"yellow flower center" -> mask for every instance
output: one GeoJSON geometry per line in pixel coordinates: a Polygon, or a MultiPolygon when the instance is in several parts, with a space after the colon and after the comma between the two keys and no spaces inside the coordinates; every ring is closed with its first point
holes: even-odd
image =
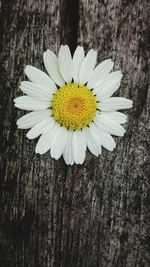
{"type": "Polygon", "coordinates": [[[71,130],[78,130],[90,124],[95,116],[96,114],[96,110],[97,106],[96,102],[96,98],[90,89],[86,86],[76,83],[69,83],[59,88],[56,92],[52,100],[51,105],[52,109],[52,113],[56,121],[65,127],[71,130]]]}

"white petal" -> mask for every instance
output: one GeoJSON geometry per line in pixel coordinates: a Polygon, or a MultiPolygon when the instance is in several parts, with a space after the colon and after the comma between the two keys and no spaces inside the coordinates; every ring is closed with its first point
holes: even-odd
{"type": "Polygon", "coordinates": [[[60,158],[64,151],[67,140],[68,132],[66,128],[64,127],[59,127],[54,137],[52,142],[51,149],[50,154],[51,152],[51,157],[56,159],[56,160],[60,158]]]}
{"type": "Polygon", "coordinates": [[[18,108],[25,110],[43,110],[48,108],[49,106],[50,108],[50,103],[51,102],[47,101],[38,100],[28,96],[23,96],[19,97],[15,99],[14,98],[15,106],[18,108]]]}
{"type": "Polygon", "coordinates": [[[125,132],[125,130],[120,124],[116,122],[111,120],[112,119],[107,119],[100,115],[98,117],[97,115],[95,119],[94,120],[95,124],[99,127],[100,130],[113,135],[119,136],[123,136],[125,132]]]}
{"type": "Polygon", "coordinates": [[[97,66],[94,70],[90,79],[88,82],[87,86],[90,88],[93,88],[97,86],[103,82],[106,78],[106,77],[108,74],[112,69],[114,64],[111,59],[106,59],[108,60],[105,60],[98,65],[97,66]]]}
{"type": "Polygon", "coordinates": [[[119,87],[121,82],[122,76],[123,76],[121,72],[120,71],[116,71],[109,74],[107,79],[99,88],[99,89],[98,93],[97,93],[101,100],[102,99],[107,98],[113,95],[116,90],[118,90],[119,87]]]}
{"type": "Polygon", "coordinates": [[[96,133],[100,140],[101,145],[105,148],[110,151],[114,151],[112,150],[114,149],[116,145],[113,138],[112,138],[110,134],[105,133],[101,131],[100,130],[96,125],[92,124],[91,123],[90,129],[91,127],[92,131],[96,133]]]}
{"type": "Polygon", "coordinates": [[[51,110],[47,109],[48,110],[37,111],[31,112],[23,116],[17,120],[17,122],[18,128],[23,129],[27,129],[32,127],[36,124],[43,120],[43,119],[48,118],[51,116],[51,110]]]}
{"type": "Polygon", "coordinates": [[[61,45],[58,55],[58,58],[60,71],[64,79],[67,83],[70,83],[72,80],[72,68],[73,70],[72,63],[72,59],[69,47],[66,44],[65,46],[61,45]]]}
{"type": "Polygon", "coordinates": [[[79,73],[81,62],[83,61],[84,57],[84,51],[83,47],[79,46],[78,45],[74,53],[73,58],[73,78],[75,82],[79,82],[79,73]]]}
{"type": "Polygon", "coordinates": [[[81,131],[75,131],[73,135],[72,143],[73,147],[73,154],[74,160],[76,164],[83,164],[84,160],[85,160],[86,144],[84,137],[81,131]]]}
{"type": "Polygon", "coordinates": [[[98,156],[99,152],[99,148],[98,147],[99,143],[97,143],[95,139],[91,133],[90,128],[88,127],[84,127],[86,128],[83,128],[82,132],[84,136],[86,143],[87,146],[89,150],[93,155],[98,156]]]}
{"type": "Polygon", "coordinates": [[[41,84],[41,85],[45,85],[51,88],[55,88],[56,90],[56,86],[55,84],[49,76],[45,73],[37,68],[33,67],[34,66],[27,65],[25,69],[25,73],[29,79],[33,82],[41,84]]]}
{"type": "Polygon", "coordinates": [[[21,82],[20,88],[23,92],[29,96],[31,96],[31,97],[46,101],[50,101],[51,97],[52,99],[52,95],[55,91],[55,88],[49,87],[48,89],[48,87],[44,85],[40,85],[32,82],[26,81],[22,81],[24,82],[21,82]]]}
{"type": "Polygon", "coordinates": [[[59,68],[58,59],[56,55],[50,50],[46,50],[48,51],[44,52],[43,57],[45,67],[48,73],[52,79],[57,85],[62,86],[65,82],[60,72],[59,68]]]}
{"type": "Polygon", "coordinates": [[[63,157],[65,161],[66,164],[69,165],[73,165],[74,163],[73,152],[72,141],[73,135],[73,131],[69,131],[68,129],[68,135],[66,145],[64,150],[63,157]]]}
{"type": "Polygon", "coordinates": [[[87,54],[83,61],[82,61],[79,73],[79,82],[83,84],[85,84],[90,78],[93,72],[94,67],[95,67],[97,56],[97,52],[92,49],[87,53],[87,54]]]}
{"type": "Polygon", "coordinates": [[[100,115],[107,119],[113,120],[114,121],[120,124],[122,124],[126,123],[127,119],[127,116],[124,114],[120,112],[115,111],[113,112],[103,112],[99,113],[102,114],[100,115]]]}
{"type": "Polygon", "coordinates": [[[48,117],[50,118],[47,118],[41,121],[31,128],[29,132],[28,132],[26,136],[30,139],[33,139],[37,137],[43,133],[46,133],[49,129],[51,125],[51,128],[54,124],[54,119],[53,121],[52,117],[48,117]]]}
{"type": "Polygon", "coordinates": [[[53,139],[57,131],[60,126],[58,123],[55,123],[52,127],[47,133],[41,135],[41,137],[40,137],[36,146],[35,151],[36,153],[43,154],[47,152],[51,147],[53,139]]]}
{"type": "Polygon", "coordinates": [[[113,151],[116,146],[115,142],[111,135],[100,131],[99,130],[100,134],[100,138],[102,146],[106,149],[110,151],[113,151]]]}
{"type": "Polygon", "coordinates": [[[103,111],[113,111],[117,110],[128,109],[132,107],[133,103],[133,101],[122,97],[110,97],[112,98],[105,99],[101,101],[100,105],[100,109],[103,111]]]}
{"type": "Polygon", "coordinates": [[[102,154],[100,153],[102,152],[100,139],[97,130],[96,132],[94,126],[95,128],[95,124],[93,123],[91,123],[89,128],[90,132],[96,143],[97,144],[98,154],[102,154]]]}
{"type": "Polygon", "coordinates": [[[106,74],[104,78],[101,81],[98,86],[94,87],[93,92],[98,95],[98,93],[101,97],[101,90],[102,92],[105,86],[107,90],[107,86],[112,85],[110,84],[114,84],[114,81],[118,81],[118,83],[119,83],[122,77],[122,75],[121,71],[115,71],[113,72],[112,72],[108,74],[106,74]]]}

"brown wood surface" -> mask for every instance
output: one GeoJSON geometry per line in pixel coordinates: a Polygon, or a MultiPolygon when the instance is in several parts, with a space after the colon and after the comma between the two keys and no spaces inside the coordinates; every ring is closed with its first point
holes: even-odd
{"type": "Polygon", "coordinates": [[[149,47],[148,17],[149,1],[143,0],[60,0],[1,0],[0,39],[1,54],[0,75],[0,111],[1,115],[0,142],[1,153],[0,166],[0,266],[5,267],[126,267],[148,267],[150,262],[149,245],[150,240],[149,227],[150,214],[148,210],[150,199],[149,184],[148,129],[150,95],[148,93],[148,69],[149,47]],[[71,167],[65,165],[63,159],[56,161],[50,158],[49,152],[42,156],[36,155],[34,151],[36,140],[31,141],[26,138],[26,131],[17,129],[16,120],[25,113],[14,107],[13,99],[21,94],[19,87],[20,80],[25,79],[23,71],[25,64],[31,64],[43,69],[42,54],[47,48],[53,49],[57,53],[61,43],[66,43],[70,45],[73,53],[77,43],[84,45],[86,51],[92,47],[98,51],[98,61],[111,57],[115,62],[115,69],[121,69],[125,75],[118,95],[133,99],[134,103],[133,109],[126,112],[129,116],[128,122],[126,126],[127,132],[123,138],[117,138],[117,147],[114,152],[103,151],[100,157],[96,158],[88,152],[85,162],[82,166],[75,165],[71,167]]]}

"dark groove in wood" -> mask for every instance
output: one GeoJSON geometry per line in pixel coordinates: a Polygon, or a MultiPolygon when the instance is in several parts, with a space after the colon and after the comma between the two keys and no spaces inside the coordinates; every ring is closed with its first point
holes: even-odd
{"type": "Polygon", "coordinates": [[[68,44],[71,50],[72,54],[76,48],[77,44],[78,29],[79,17],[79,0],[63,0],[61,6],[61,10],[60,14],[61,16],[60,25],[61,23],[60,38],[61,42],[65,44],[68,44]]]}

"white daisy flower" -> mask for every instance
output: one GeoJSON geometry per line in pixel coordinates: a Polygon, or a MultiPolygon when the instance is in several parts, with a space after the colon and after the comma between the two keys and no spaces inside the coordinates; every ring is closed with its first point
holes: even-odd
{"type": "Polygon", "coordinates": [[[22,81],[20,88],[26,95],[15,99],[15,106],[20,109],[32,111],[22,117],[17,121],[18,128],[23,129],[31,128],[26,135],[30,139],[40,137],[37,143],[35,153],[43,154],[50,150],[50,154],[52,158],[59,159],[62,154],[66,164],[70,165],[83,163],[85,159],[86,149],[88,148],[91,153],[96,156],[101,155],[101,146],[110,151],[114,149],[116,145],[111,135],[119,136],[123,136],[126,130],[120,125],[126,123],[127,116],[117,110],[128,109],[132,107],[132,101],[122,97],[112,97],[113,93],[119,88],[122,76],[121,71],[115,71],[111,72],[114,64],[111,59],[105,60],[96,66],[97,52],[92,49],[85,56],[83,47],[78,46],[72,58],[69,47],[62,45],[59,50],[58,57],[50,50],[45,51],[43,57],[45,67],[49,75],[38,69],[28,64],[25,69],[25,73],[30,81],[22,81]]]}

